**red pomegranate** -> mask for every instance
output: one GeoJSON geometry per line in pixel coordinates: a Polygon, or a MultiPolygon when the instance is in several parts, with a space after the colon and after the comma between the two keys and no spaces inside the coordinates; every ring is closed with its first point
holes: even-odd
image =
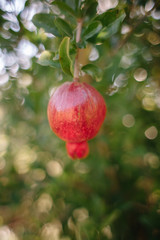
{"type": "Polygon", "coordinates": [[[87,141],[93,138],[98,132],[105,118],[106,112],[106,106],[105,102],[103,98],[98,91],[87,83],[73,82],[66,82],[57,88],[51,97],[48,106],[48,118],[50,126],[53,131],[58,137],[67,142],[66,145],[67,151],[69,155],[72,159],[77,159],[84,158],[89,154],[89,149],[87,141]]]}

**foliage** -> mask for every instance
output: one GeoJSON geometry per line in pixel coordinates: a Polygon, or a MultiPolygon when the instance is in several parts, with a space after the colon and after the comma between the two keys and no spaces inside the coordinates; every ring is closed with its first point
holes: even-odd
{"type": "Polygon", "coordinates": [[[47,1],[29,0],[20,2],[3,0],[0,4],[0,119],[1,126],[0,142],[0,239],[46,240],[93,239],[121,239],[125,240],[132,239],[156,240],[160,239],[160,145],[159,137],[160,105],[160,29],[159,25],[160,13],[159,1],[127,1],[123,0],[106,2],[116,4],[112,6],[100,0],[73,0],[47,1]],[[65,143],[56,137],[50,130],[46,112],[49,96],[56,86],[66,81],[72,81],[73,69],[77,48],[80,48],[79,57],[81,80],[92,84],[105,98],[108,109],[107,117],[100,132],[96,138],[90,141],[90,154],[87,159],[80,161],[71,161],[66,154],[65,143]],[[83,17],[83,25],[80,43],[76,43],[76,33],[77,21],[83,17]]]}

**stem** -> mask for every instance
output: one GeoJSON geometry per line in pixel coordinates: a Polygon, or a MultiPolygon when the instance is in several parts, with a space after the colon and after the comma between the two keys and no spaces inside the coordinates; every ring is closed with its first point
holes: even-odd
{"type": "MultiPolygon", "coordinates": [[[[77,53],[75,58],[74,73],[74,81],[77,81],[78,83],[79,79],[79,71],[80,73],[79,64],[79,50],[80,50],[77,46],[77,53]]],[[[81,33],[82,29],[83,19],[79,19],[77,20],[77,24],[76,39],[76,43],[79,43],[81,38],[81,33]]]]}

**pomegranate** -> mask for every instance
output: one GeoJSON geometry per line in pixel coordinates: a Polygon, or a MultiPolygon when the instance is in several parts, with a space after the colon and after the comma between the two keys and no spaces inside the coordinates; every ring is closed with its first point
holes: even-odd
{"type": "Polygon", "coordinates": [[[67,151],[69,155],[72,159],[79,159],[84,158],[89,154],[89,149],[87,141],[93,138],[98,132],[105,118],[106,112],[106,106],[105,102],[103,98],[98,91],[87,83],[73,82],[66,82],[57,88],[51,97],[48,106],[48,111],[47,109],[49,123],[51,128],[56,135],[63,140],[67,142],[66,145],[67,151]]]}

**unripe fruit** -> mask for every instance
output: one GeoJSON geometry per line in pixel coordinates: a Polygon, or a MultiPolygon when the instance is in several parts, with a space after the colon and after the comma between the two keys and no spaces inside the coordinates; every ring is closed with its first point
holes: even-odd
{"type": "Polygon", "coordinates": [[[74,82],[66,82],[57,88],[51,97],[48,106],[48,118],[50,126],[53,131],[58,137],[67,142],[66,147],[67,147],[67,151],[71,158],[83,158],[87,156],[89,151],[87,141],[95,136],[98,132],[104,120],[106,113],[106,107],[104,99],[96,89],[86,83],[74,82]]]}

